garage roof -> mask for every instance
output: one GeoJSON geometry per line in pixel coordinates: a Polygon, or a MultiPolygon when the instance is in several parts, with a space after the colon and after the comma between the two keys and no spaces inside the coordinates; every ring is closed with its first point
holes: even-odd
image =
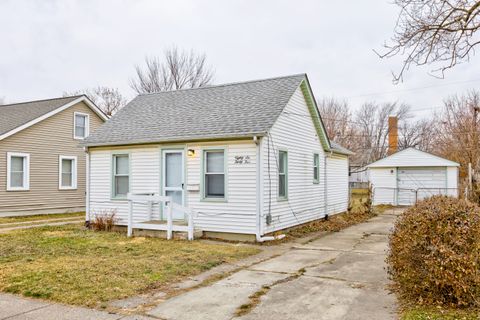
{"type": "Polygon", "coordinates": [[[366,166],[369,168],[390,167],[439,167],[456,166],[460,165],[457,163],[411,147],[398,152],[390,156],[384,158],[366,166]]]}

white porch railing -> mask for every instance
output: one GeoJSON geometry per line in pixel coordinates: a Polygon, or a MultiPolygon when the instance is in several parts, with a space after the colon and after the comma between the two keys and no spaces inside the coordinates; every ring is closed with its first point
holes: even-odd
{"type": "Polygon", "coordinates": [[[143,194],[127,193],[128,207],[128,223],[127,236],[131,238],[134,228],[141,229],[166,231],[167,237],[168,240],[173,239],[173,231],[187,232],[188,236],[188,240],[194,240],[194,223],[193,219],[196,214],[194,210],[177,204],[173,202],[171,197],[155,195],[156,194],[141,193],[143,194]],[[133,222],[133,204],[140,202],[146,203],[148,208],[148,214],[149,220],[142,222],[133,222]],[[153,213],[153,203],[158,203],[161,205],[165,204],[164,206],[167,220],[165,224],[152,223],[153,213]],[[175,225],[173,222],[173,209],[178,210],[188,215],[188,222],[187,226],[181,225],[175,225]]]}

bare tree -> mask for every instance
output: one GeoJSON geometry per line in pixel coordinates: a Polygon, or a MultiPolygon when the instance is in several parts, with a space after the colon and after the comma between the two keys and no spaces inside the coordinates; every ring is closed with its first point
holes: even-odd
{"type": "Polygon", "coordinates": [[[436,117],[438,128],[436,131],[435,152],[440,155],[457,162],[461,164],[460,172],[462,177],[465,177],[468,163],[472,163],[473,167],[478,171],[480,170],[480,148],[479,144],[480,140],[480,130],[478,114],[480,110],[480,92],[476,91],[472,91],[464,95],[453,96],[445,100],[443,109],[436,117]]]}
{"type": "Polygon", "coordinates": [[[151,93],[188,88],[193,88],[205,86],[212,82],[214,74],[213,69],[207,65],[206,55],[202,54],[198,55],[192,51],[179,51],[175,46],[166,50],[162,61],[159,57],[145,57],[145,69],[138,65],[135,67],[136,71],[136,77],[130,80],[130,87],[139,94],[144,93],[151,93]]]}
{"type": "Polygon", "coordinates": [[[388,123],[388,117],[393,115],[398,117],[399,122],[403,122],[411,118],[409,105],[395,103],[397,102],[380,104],[373,102],[367,102],[355,113],[355,125],[357,129],[352,139],[355,139],[355,143],[357,150],[357,163],[364,165],[382,158],[387,155],[388,147],[388,136],[389,132],[388,123]]]}
{"type": "Polygon", "coordinates": [[[386,52],[378,55],[382,57],[390,57],[398,55],[406,56],[399,72],[393,74],[396,83],[403,80],[403,76],[412,64],[418,66],[432,64],[437,66],[432,71],[433,75],[443,78],[445,70],[451,68],[457,64],[469,60],[473,53],[475,46],[480,43],[480,38],[477,31],[480,27],[480,1],[468,0],[394,0],[395,4],[400,7],[400,13],[394,30],[394,34],[390,42],[385,44],[386,52]]]}
{"type": "Polygon", "coordinates": [[[6,104],[5,103],[5,98],[1,96],[0,97],[0,105],[6,104]]]}
{"type": "Polygon", "coordinates": [[[320,99],[317,104],[326,130],[329,138],[334,141],[349,149],[353,149],[355,142],[351,137],[356,127],[352,125],[352,113],[346,101],[337,99],[333,97],[325,97],[320,99]]]}
{"type": "Polygon", "coordinates": [[[434,139],[437,131],[435,123],[430,119],[423,119],[415,122],[403,121],[399,126],[399,134],[398,141],[400,150],[412,147],[428,152],[434,151],[435,147],[435,143],[434,139]]]}
{"type": "Polygon", "coordinates": [[[63,96],[70,96],[75,95],[84,94],[102,110],[107,116],[111,116],[114,114],[126,104],[126,99],[120,92],[117,88],[112,88],[103,86],[99,86],[91,89],[87,89],[70,92],[64,92],[63,96]]]}

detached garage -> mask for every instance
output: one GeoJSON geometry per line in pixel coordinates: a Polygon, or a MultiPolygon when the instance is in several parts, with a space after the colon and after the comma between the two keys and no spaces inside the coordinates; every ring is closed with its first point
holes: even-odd
{"type": "Polygon", "coordinates": [[[371,164],[367,166],[373,193],[373,204],[412,205],[418,200],[435,195],[443,195],[458,196],[458,163],[412,148],[408,148],[371,164]]]}

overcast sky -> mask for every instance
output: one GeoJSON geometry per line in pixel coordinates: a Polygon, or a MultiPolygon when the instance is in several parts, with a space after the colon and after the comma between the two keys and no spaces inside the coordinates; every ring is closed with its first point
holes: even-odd
{"type": "Polygon", "coordinates": [[[0,0],[0,96],[11,102],[60,96],[65,92],[100,85],[118,87],[129,99],[135,96],[128,83],[134,72],[134,65],[142,63],[145,56],[162,55],[165,48],[175,44],[179,47],[205,53],[216,72],[215,84],[286,75],[304,72],[308,74],[316,97],[333,96],[347,99],[353,109],[367,100],[385,101],[396,100],[409,103],[417,116],[426,116],[430,111],[425,109],[439,107],[446,96],[478,87],[480,83],[480,57],[474,57],[470,63],[461,65],[448,72],[445,79],[439,80],[428,75],[429,68],[412,68],[401,85],[393,85],[391,71],[400,68],[400,60],[380,60],[371,49],[381,49],[383,42],[391,37],[398,9],[387,0],[338,1],[234,0],[191,1],[131,0],[102,1],[94,0],[70,0],[48,1],[0,0]]]}

